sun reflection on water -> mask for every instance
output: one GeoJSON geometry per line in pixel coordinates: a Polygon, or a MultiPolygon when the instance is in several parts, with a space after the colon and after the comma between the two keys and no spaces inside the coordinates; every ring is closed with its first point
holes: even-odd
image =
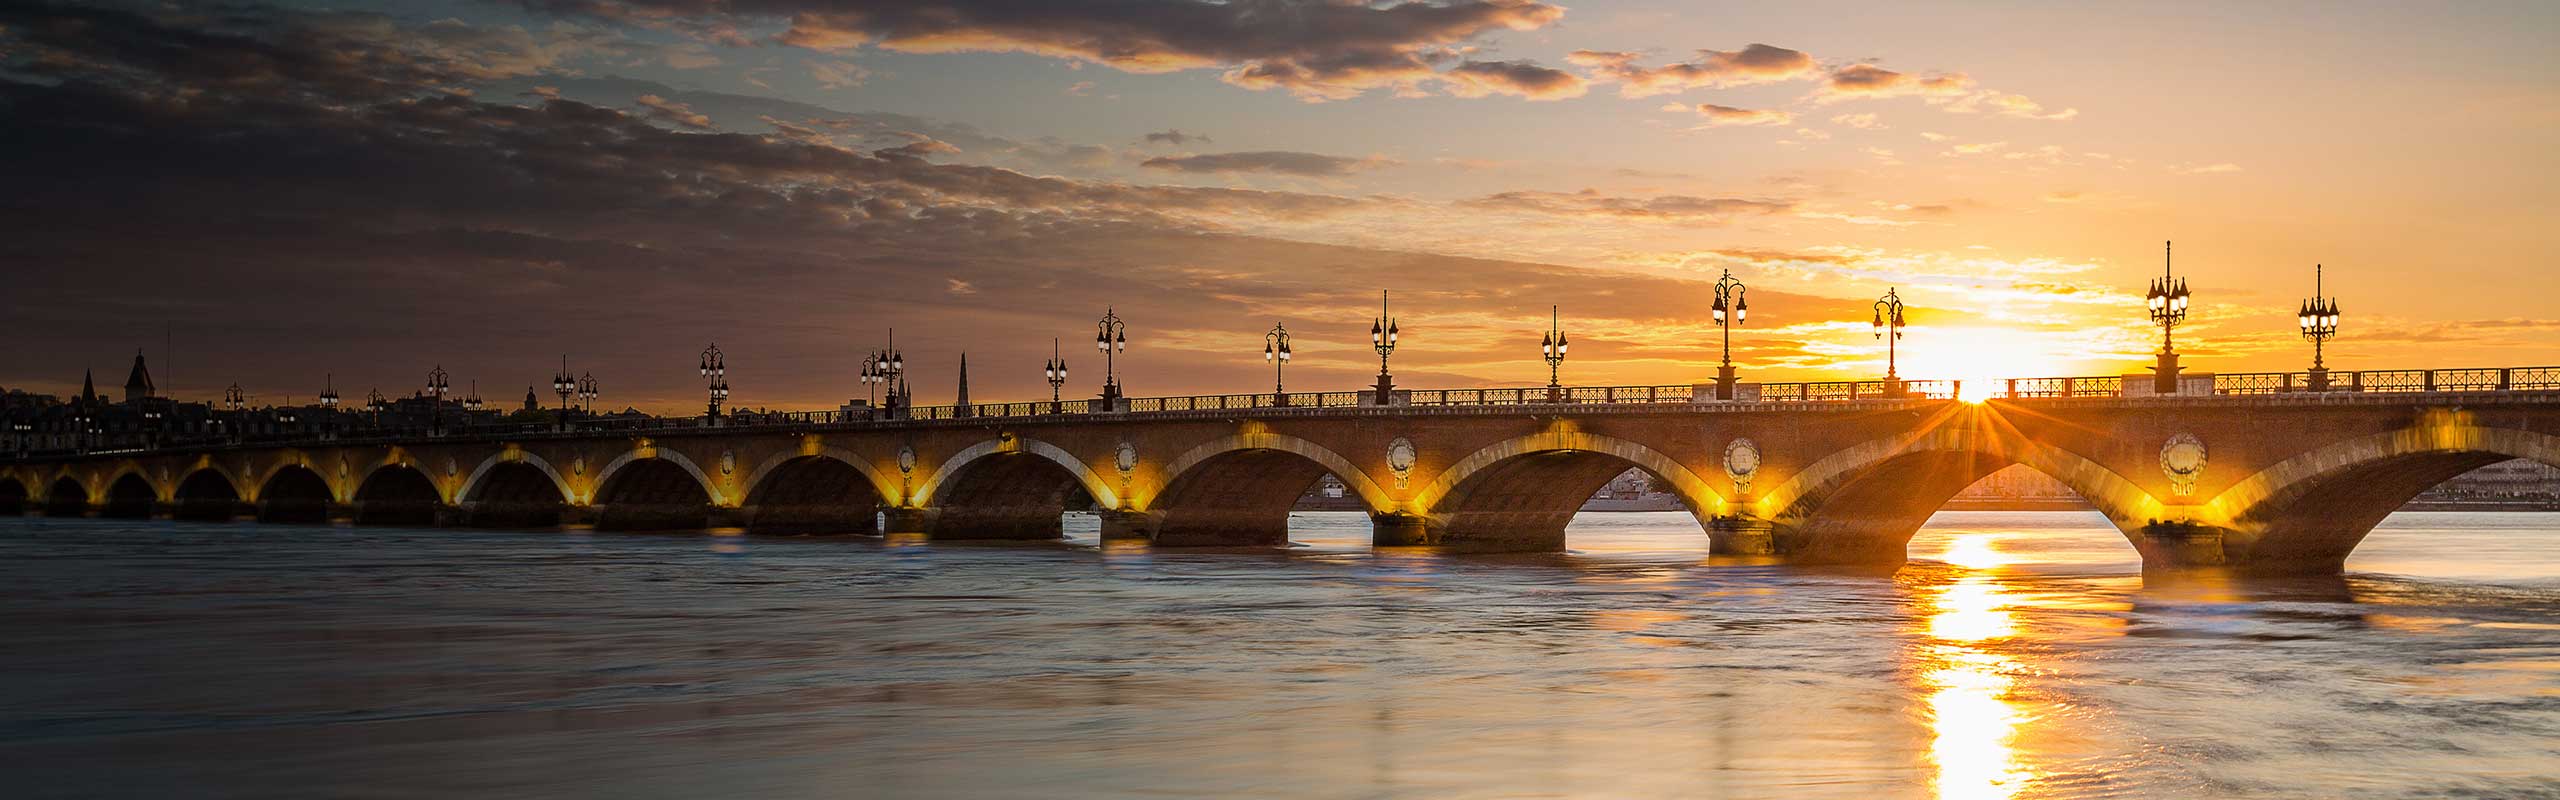
{"type": "Polygon", "coordinates": [[[2013,676],[2022,666],[1990,645],[2018,634],[2011,609],[2017,599],[2007,591],[1995,569],[2013,560],[1995,547],[1996,535],[1966,534],[1953,538],[1940,560],[1973,571],[1937,588],[1928,599],[1927,636],[1931,642],[1920,649],[1924,664],[1921,679],[1929,691],[1928,705],[1935,734],[1930,750],[1938,772],[1934,783],[1938,797],[1970,800],[2010,798],[2016,796],[2035,775],[2019,761],[2015,743],[2030,717],[2011,700],[2013,676]]]}

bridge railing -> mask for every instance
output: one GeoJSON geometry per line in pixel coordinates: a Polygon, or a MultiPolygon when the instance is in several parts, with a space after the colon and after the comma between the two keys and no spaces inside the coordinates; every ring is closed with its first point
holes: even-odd
{"type": "MultiPolygon", "coordinates": [[[[125,432],[96,436],[75,449],[25,449],[0,452],[0,458],[22,459],[191,447],[404,441],[436,437],[501,437],[680,431],[714,427],[809,427],[931,420],[1058,417],[1116,412],[1145,413],[1206,411],[1343,408],[1375,404],[1371,391],[1238,394],[1123,398],[1114,409],[1095,399],[815,411],[734,411],[715,421],[705,417],[596,416],[541,423],[453,423],[439,429],[362,425],[324,430],[179,435],[125,432]]],[[[1714,402],[1711,383],[1640,386],[1516,387],[1400,390],[1390,403],[1424,407],[1683,404],[1714,402]]],[[[2323,393],[2378,393],[2560,391],[2560,366],[2543,367],[2329,371],[2323,393]]],[[[1775,404],[1814,404],[1900,399],[1953,399],[1963,395],[1963,382],[1862,380],[1744,384],[1736,401],[1775,404]]],[[[2011,378],[1994,382],[1985,396],[1996,399],[2105,398],[2126,396],[2125,376],[2011,378]]],[[[2313,374],[2308,372],[2214,373],[2210,382],[2212,395],[2271,395],[2314,392],[2313,374]]]]}
{"type": "MultiPolygon", "coordinates": [[[[2459,369],[2328,371],[2324,387],[2309,371],[2283,372],[2217,373],[2211,375],[2211,392],[2215,395],[2258,395],[2318,392],[2345,393],[2486,392],[2560,390],[2560,367],[2526,367],[2518,368],[2463,368],[2459,369]]],[[[2123,376],[2006,379],[1990,396],[2011,399],[2074,397],[2123,397],[2123,376]]]]}

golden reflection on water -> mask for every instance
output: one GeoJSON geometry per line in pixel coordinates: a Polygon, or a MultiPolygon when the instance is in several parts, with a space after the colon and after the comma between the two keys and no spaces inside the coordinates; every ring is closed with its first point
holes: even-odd
{"type": "Polygon", "coordinates": [[[2019,760],[2015,745],[2023,726],[2033,719],[2011,699],[2015,674],[2024,666],[1992,646],[2018,633],[2011,607],[2019,601],[2005,587],[1997,570],[2012,559],[1996,548],[1996,534],[1970,533],[1955,536],[1938,560],[1970,571],[1929,591],[1925,644],[1919,651],[1934,737],[1930,750],[1938,771],[1934,783],[1938,797],[1965,800],[2014,798],[2036,775],[2019,760]]]}

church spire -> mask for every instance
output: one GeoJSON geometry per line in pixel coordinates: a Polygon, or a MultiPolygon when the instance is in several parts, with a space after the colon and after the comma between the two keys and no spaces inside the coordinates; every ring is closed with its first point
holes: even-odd
{"type": "Polygon", "coordinates": [[[142,349],[137,349],[127,380],[124,385],[123,402],[130,403],[146,398],[154,397],[156,392],[145,362],[145,358],[142,349]]]}
{"type": "Polygon", "coordinates": [[[958,416],[970,416],[972,412],[972,406],[969,397],[967,361],[965,350],[960,356],[959,381],[955,404],[958,416]]]}
{"type": "Polygon", "coordinates": [[[94,386],[93,370],[84,370],[84,376],[83,387],[80,398],[84,403],[96,403],[98,398],[94,386]]]}

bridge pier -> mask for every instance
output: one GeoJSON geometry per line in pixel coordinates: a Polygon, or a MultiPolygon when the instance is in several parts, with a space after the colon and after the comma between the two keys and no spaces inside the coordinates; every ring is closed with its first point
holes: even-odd
{"type": "Polygon", "coordinates": [[[2142,556],[2145,572],[2219,568],[2230,565],[2224,548],[2226,529],[2183,520],[2151,520],[2138,531],[2136,546],[2142,556]]]}
{"type": "Polygon", "coordinates": [[[231,522],[243,516],[256,516],[255,505],[234,499],[186,499],[174,504],[171,513],[172,518],[180,520],[210,522],[231,522]]]}
{"type": "Polygon", "coordinates": [[[566,504],[552,503],[480,501],[466,504],[457,510],[457,516],[461,525],[476,528],[544,528],[557,527],[564,522],[566,504]]]}
{"type": "Polygon", "coordinates": [[[1768,555],[1776,553],[1774,525],[1768,521],[1733,515],[1714,517],[1709,524],[1709,553],[1715,555],[1768,555]]]}
{"type": "Polygon", "coordinates": [[[1437,543],[1432,538],[1427,518],[1420,515],[1398,512],[1384,514],[1372,513],[1373,533],[1373,547],[1392,547],[1425,546],[1437,543]]]}
{"type": "Polygon", "coordinates": [[[1107,540],[1154,540],[1161,517],[1160,512],[1143,512],[1102,509],[1095,512],[1100,521],[1100,538],[1107,540]]]}
{"type": "Polygon", "coordinates": [[[764,505],[741,509],[746,519],[748,533],[791,535],[831,534],[879,535],[878,507],[868,502],[856,504],[810,504],[764,505]]]}
{"type": "Polygon", "coordinates": [[[881,530],[884,535],[909,534],[930,534],[939,510],[928,508],[898,507],[885,507],[880,510],[881,530]]]}
{"type": "Polygon", "coordinates": [[[712,508],[706,504],[613,504],[599,506],[596,511],[595,529],[605,531],[641,531],[694,530],[713,526],[712,508]]]}

